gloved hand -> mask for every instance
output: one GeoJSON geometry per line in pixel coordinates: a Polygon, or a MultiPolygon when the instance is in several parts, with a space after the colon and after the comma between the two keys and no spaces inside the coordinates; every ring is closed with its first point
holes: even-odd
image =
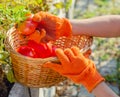
{"type": "Polygon", "coordinates": [[[34,15],[32,19],[34,22],[38,22],[39,24],[38,23],[38,28],[36,29],[40,29],[44,28],[46,31],[46,37],[51,39],[53,40],[57,39],[61,36],[66,36],[67,37],[71,36],[72,28],[70,22],[69,23],[68,19],[64,18],[60,18],[60,17],[54,15],[47,12],[39,11],[41,12],[39,12],[35,14],[34,15]]]}
{"type": "Polygon", "coordinates": [[[64,51],[60,49],[56,49],[56,56],[57,54],[59,61],[60,59],[61,64],[59,64],[48,62],[43,65],[45,67],[51,68],[52,69],[58,72],[62,75],[68,77],[70,79],[74,82],[79,84],[83,84],[87,89],[90,92],[95,88],[97,84],[104,80],[104,78],[98,73],[94,64],[92,61],[84,56],[77,47],[73,47],[70,49],[65,49],[64,51]]]}

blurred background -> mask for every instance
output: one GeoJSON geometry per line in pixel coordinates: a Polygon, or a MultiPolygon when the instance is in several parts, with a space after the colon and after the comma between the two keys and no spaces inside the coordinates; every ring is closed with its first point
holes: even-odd
{"type": "MultiPolygon", "coordinates": [[[[120,13],[120,0],[0,0],[0,97],[7,97],[9,94],[9,92],[14,84],[14,76],[12,71],[10,57],[9,58],[9,53],[5,50],[4,41],[4,40],[6,36],[6,32],[13,26],[17,23],[21,23],[20,22],[25,20],[25,15],[31,13],[36,13],[40,11],[47,11],[60,17],[65,17],[69,19],[80,19],[91,18],[97,16],[113,14],[115,14],[119,15],[120,13]]],[[[94,37],[94,39],[92,47],[91,47],[93,52],[92,53],[91,57],[92,59],[95,63],[100,73],[104,76],[109,87],[119,95],[120,95],[120,38],[106,38],[94,37]]],[[[71,82],[71,81],[67,81],[57,86],[56,87],[56,92],[55,97],[94,97],[93,95],[88,93],[85,88],[81,85],[77,85],[71,82]]]]}

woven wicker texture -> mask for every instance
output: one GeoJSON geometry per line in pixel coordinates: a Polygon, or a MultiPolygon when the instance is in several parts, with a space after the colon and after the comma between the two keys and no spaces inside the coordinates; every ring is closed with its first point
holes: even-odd
{"type": "MultiPolygon", "coordinates": [[[[50,61],[55,62],[59,62],[59,60],[55,57],[43,58],[45,59],[39,58],[32,58],[24,56],[16,52],[16,49],[21,45],[25,45],[27,42],[24,37],[21,36],[17,33],[15,28],[11,28],[7,33],[7,37],[5,42],[6,48],[10,53],[11,58],[12,62],[13,69],[15,77],[18,82],[23,84],[29,87],[38,87],[40,88],[45,87],[49,87],[57,84],[65,80],[66,80],[66,78],[62,76],[58,73],[49,68],[46,68],[42,67],[44,63],[50,61]]],[[[88,50],[92,44],[93,38],[88,36],[84,36],[77,35],[79,36],[72,36],[71,38],[61,37],[52,44],[56,46],[59,48],[66,49],[64,48],[69,48],[74,45],[79,47],[82,53],[88,50]]]]}

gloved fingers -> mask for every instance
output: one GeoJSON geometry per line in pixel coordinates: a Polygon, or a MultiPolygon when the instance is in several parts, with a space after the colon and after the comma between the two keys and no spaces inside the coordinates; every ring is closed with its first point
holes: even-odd
{"type": "Polygon", "coordinates": [[[39,13],[38,13],[34,14],[34,16],[32,18],[32,20],[36,22],[40,22],[42,18],[41,17],[39,13]]]}
{"type": "Polygon", "coordinates": [[[57,31],[59,35],[60,32],[61,31],[59,31],[62,24],[63,24],[63,20],[60,18],[54,15],[47,12],[46,12],[41,11],[37,13],[33,16],[33,20],[37,22],[39,22],[38,29],[44,28],[46,31],[47,33],[45,34],[49,36],[53,39],[52,40],[56,39],[57,35],[57,31]]]}
{"type": "Polygon", "coordinates": [[[60,20],[59,18],[60,22],[58,22],[56,27],[57,27],[58,34],[57,32],[56,34],[56,38],[59,38],[61,36],[71,37],[72,35],[72,27],[68,19],[64,18],[60,18],[60,20]]]}
{"type": "Polygon", "coordinates": [[[71,47],[71,49],[73,52],[75,56],[83,56],[82,53],[81,53],[79,48],[75,46],[71,47]]]}
{"type": "Polygon", "coordinates": [[[40,32],[41,39],[46,36],[46,32],[45,29],[41,29],[40,32]]]}
{"type": "Polygon", "coordinates": [[[48,14],[46,18],[44,18],[45,24],[45,26],[44,26],[46,30],[48,35],[55,39],[58,39],[60,36],[62,32],[61,31],[61,27],[63,24],[63,20],[60,18],[56,16],[51,15],[49,16],[48,14]]]}
{"type": "Polygon", "coordinates": [[[41,37],[40,33],[42,33],[38,30],[35,30],[33,33],[27,36],[28,40],[33,40],[38,43],[40,42],[42,38],[41,37]]]}
{"type": "Polygon", "coordinates": [[[42,42],[47,43],[50,41],[54,41],[52,37],[47,34],[46,35],[46,36],[41,39],[42,42]]]}
{"type": "Polygon", "coordinates": [[[39,12],[35,14],[34,15],[32,19],[33,21],[38,22],[42,22],[40,21],[47,17],[47,15],[51,15],[47,12],[39,11],[41,12],[39,12]]]}
{"type": "MultiPolygon", "coordinates": [[[[47,12],[39,11],[41,12],[39,12],[35,14],[34,15],[32,19],[33,21],[38,22],[43,24],[43,23],[50,25],[54,22],[55,24],[56,22],[55,21],[55,17],[58,18],[58,17],[51,14],[47,12]],[[49,23],[50,24],[48,24],[48,23],[49,23]]],[[[48,27],[49,27],[50,26],[48,26],[48,27]]]]}
{"type": "Polygon", "coordinates": [[[75,56],[72,50],[68,48],[64,50],[64,52],[71,62],[72,61],[74,61],[72,60],[76,57],[75,56]]]}
{"type": "Polygon", "coordinates": [[[55,49],[57,50],[55,51],[58,58],[63,66],[64,66],[64,65],[69,63],[69,61],[68,57],[67,57],[62,49],[58,48],[59,49],[55,49]]]}
{"type": "Polygon", "coordinates": [[[54,63],[48,62],[44,64],[43,67],[51,68],[52,69],[58,72],[62,72],[63,68],[62,70],[62,65],[54,63]]]}
{"type": "Polygon", "coordinates": [[[38,28],[40,29],[43,28],[45,29],[47,33],[45,34],[51,37],[53,41],[54,40],[57,39],[62,36],[64,36],[68,37],[72,35],[72,29],[71,31],[72,27],[68,19],[62,18],[59,17],[54,15],[47,12],[39,11],[41,12],[36,13],[33,17],[33,21],[39,22],[38,28]]]}

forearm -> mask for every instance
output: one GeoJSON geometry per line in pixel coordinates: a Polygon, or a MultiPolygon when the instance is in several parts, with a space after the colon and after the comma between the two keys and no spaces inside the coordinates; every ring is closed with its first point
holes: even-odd
{"type": "Polygon", "coordinates": [[[92,93],[97,97],[119,97],[104,83],[106,82],[101,82],[100,84],[96,86],[97,87],[93,89],[92,93]]]}
{"type": "Polygon", "coordinates": [[[119,37],[120,35],[120,15],[109,15],[107,16],[101,16],[88,19],[84,19],[80,20],[76,19],[78,20],[70,20],[70,21],[72,25],[72,30],[74,35],[82,34],[98,37],[119,37]]]}

